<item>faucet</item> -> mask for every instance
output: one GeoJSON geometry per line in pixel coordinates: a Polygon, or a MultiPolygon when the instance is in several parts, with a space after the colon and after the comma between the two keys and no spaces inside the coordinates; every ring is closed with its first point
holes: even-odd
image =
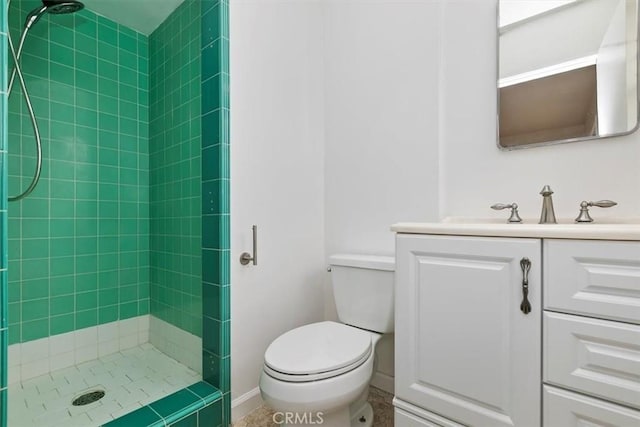
{"type": "Polygon", "coordinates": [[[578,216],[575,220],[576,223],[589,223],[594,221],[590,215],[588,208],[594,206],[604,208],[614,207],[618,203],[610,200],[601,200],[596,202],[590,201],[582,201],[580,205],[580,212],[578,216]]]}
{"type": "Polygon", "coordinates": [[[557,222],[555,216],[553,205],[552,194],[554,193],[551,189],[549,185],[545,185],[540,193],[543,197],[543,202],[541,214],[539,224],[556,224],[557,222]]]}

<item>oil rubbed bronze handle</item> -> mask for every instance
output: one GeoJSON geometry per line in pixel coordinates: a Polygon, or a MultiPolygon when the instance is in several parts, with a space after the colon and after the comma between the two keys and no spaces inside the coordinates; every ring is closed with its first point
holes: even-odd
{"type": "Polygon", "coordinates": [[[531,266],[531,263],[529,259],[525,257],[520,261],[520,265],[523,273],[522,287],[523,299],[520,308],[525,315],[531,312],[531,305],[528,299],[529,284],[528,283],[528,277],[531,266]]]}

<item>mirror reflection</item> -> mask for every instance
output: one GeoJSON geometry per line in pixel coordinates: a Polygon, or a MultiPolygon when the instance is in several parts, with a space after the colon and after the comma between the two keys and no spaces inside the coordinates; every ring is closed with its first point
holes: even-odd
{"type": "Polygon", "coordinates": [[[499,146],[509,150],[539,144],[577,141],[624,134],[634,131],[638,124],[638,0],[499,0],[499,70],[498,85],[499,107],[499,146]]]}

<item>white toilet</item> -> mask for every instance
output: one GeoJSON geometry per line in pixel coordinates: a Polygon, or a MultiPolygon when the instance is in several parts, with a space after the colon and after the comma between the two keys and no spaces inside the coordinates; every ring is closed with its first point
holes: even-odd
{"type": "Polygon", "coordinates": [[[340,323],[327,321],[306,325],[287,332],[275,339],[266,350],[264,366],[260,380],[260,388],[263,400],[277,412],[274,421],[281,425],[296,426],[321,425],[327,427],[371,427],[373,420],[373,411],[367,400],[369,384],[375,369],[375,347],[383,333],[392,333],[394,329],[394,258],[368,255],[335,255],[330,257],[334,297],[340,323]]]}

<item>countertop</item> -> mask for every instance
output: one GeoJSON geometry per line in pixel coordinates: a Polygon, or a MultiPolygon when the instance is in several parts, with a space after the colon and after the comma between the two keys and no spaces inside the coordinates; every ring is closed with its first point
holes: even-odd
{"type": "Polygon", "coordinates": [[[598,222],[577,224],[570,220],[560,220],[558,224],[538,224],[536,219],[524,219],[523,223],[507,224],[504,220],[461,218],[447,218],[440,222],[429,223],[411,222],[403,222],[392,225],[391,230],[397,233],[449,235],[511,237],[538,238],[570,239],[613,240],[640,241],[640,218],[609,219],[598,222]]]}

